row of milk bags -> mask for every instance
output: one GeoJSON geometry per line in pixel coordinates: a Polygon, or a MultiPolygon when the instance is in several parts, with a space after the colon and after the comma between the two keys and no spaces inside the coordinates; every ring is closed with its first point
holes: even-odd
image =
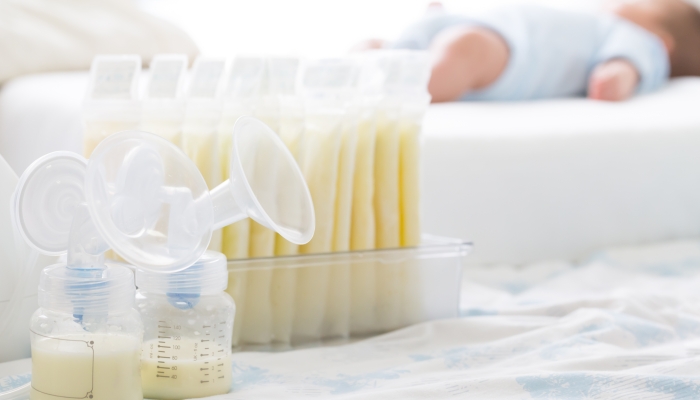
{"type": "MultiPolygon", "coordinates": [[[[307,60],[290,57],[236,57],[232,59],[199,57],[188,73],[186,56],[163,54],[152,59],[148,79],[139,79],[141,60],[136,56],[100,56],[93,61],[90,88],[84,110],[84,151],[87,158],[97,144],[109,134],[128,129],[139,129],[160,135],[180,146],[199,168],[211,189],[226,178],[232,128],[239,116],[252,115],[264,121],[282,138],[300,164],[313,199],[316,216],[316,232],[310,243],[297,247],[248,218],[213,235],[210,249],[221,251],[230,259],[281,256],[415,246],[420,243],[419,188],[420,133],[422,117],[431,99],[426,90],[430,72],[428,56],[422,52],[381,50],[343,58],[307,60]]],[[[230,271],[228,290],[237,304],[233,336],[233,346],[242,344],[297,343],[323,338],[362,335],[398,328],[414,320],[411,296],[418,296],[419,273],[389,265],[342,265],[230,271]]]]}

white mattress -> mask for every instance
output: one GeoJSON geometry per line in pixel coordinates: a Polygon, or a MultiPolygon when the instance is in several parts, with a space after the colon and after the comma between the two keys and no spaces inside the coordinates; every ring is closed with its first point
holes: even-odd
{"type": "MultiPolygon", "coordinates": [[[[476,245],[471,261],[480,263],[517,262],[556,258],[575,259],[600,246],[638,243],[700,235],[700,111],[700,78],[676,80],[660,92],[620,104],[601,103],[575,99],[520,103],[456,103],[431,106],[425,121],[423,192],[424,232],[473,240],[476,245]]],[[[24,77],[9,83],[0,90],[0,152],[19,175],[37,157],[54,150],[82,151],[80,109],[87,77],[86,73],[57,73],[24,77]]]]}
{"type": "Polygon", "coordinates": [[[700,235],[700,78],[675,80],[661,92],[616,104],[574,99],[516,103],[452,103],[432,106],[425,120],[424,131],[423,217],[426,232],[471,239],[476,243],[471,262],[520,262],[556,258],[573,259],[606,245],[629,244],[700,235]]]}
{"type": "MultiPolygon", "coordinates": [[[[233,392],[216,399],[278,399],[301,398],[384,399],[440,399],[445,398],[512,399],[700,399],[700,291],[700,240],[694,240],[606,251],[593,255],[588,262],[577,265],[565,262],[538,263],[520,268],[510,266],[473,268],[465,270],[463,290],[462,318],[421,324],[375,338],[343,346],[306,349],[280,353],[237,353],[233,355],[233,392]]],[[[0,392],[29,381],[30,363],[26,360],[0,365],[0,392]]]]}

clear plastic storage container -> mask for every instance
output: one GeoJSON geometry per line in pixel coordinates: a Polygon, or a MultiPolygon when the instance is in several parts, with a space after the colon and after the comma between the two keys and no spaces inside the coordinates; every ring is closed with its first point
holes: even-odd
{"type": "MultiPolygon", "coordinates": [[[[465,257],[471,249],[471,243],[455,239],[424,235],[420,246],[416,247],[291,256],[228,261],[229,279],[228,291],[234,298],[245,294],[246,287],[245,282],[237,282],[237,278],[246,272],[267,270],[276,273],[287,270],[306,271],[343,268],[350,272],[346,287],[338,290],[345,298],[340,300],[337,292],[318,307],[322,327],[320,335],[315,337],[292,335],[290,340],[273,336],[249,339],[234,337],[234,350],[282,350],[298,346],[311,345],[326,340],[368,336],[385,332],[428,320],[457,317],[459,308],[461,275],[465,257]],[[400,282],[382,288],[380,278],[388,268],[400,282]],[[339,325],[348,327],[340,333],[337,328],[339,324],[337,315],[330,314],[337,311],[347,319],[339,325]],[[328,301],[339,302],[343,305],[334,304],[328,307],[328,301]]],[[[272,301],[273,324],[284,323],[293,325],[303,323],[303,319],[296,318],[289,304],[277,304],[272,301]],[[293,313],[284,318],[279,313],[293,313]]],[[[246,328],[246,324],[257,323],[257,319],[251,320],[244,317],[235,322],[246,328]]],[[[295,303],[303,293],[293,293],[290,297],[295,303]]],[[[272,332],[290,330],[283,327],[272,326],[272,332]]],[[[274,284],[268,292],[274,293],[277,289],[274,284]]]]}

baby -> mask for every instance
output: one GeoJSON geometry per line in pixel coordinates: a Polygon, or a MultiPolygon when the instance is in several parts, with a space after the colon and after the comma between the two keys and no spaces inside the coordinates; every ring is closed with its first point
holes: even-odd
{"type": "MultiPolygon", "coordinates": [[[[429,50],[435,59],[429,87],[434,102],[462,100],[519,100],[588,95],[592,99],[622,101],[637,93],[651,92],[662,86],[670,76],[700,75],[700,11],[683,0],[632,0],[611,4],[609,12],[595,14],[579,13],[533,6],[512,7],[488,13],[479,17],[470,17],[446,13],[440,6],[431,6],[423,19],[408,28],[397,41],[383,47],[429,50]]],[[[369,47],[382,47],[381,42],[369,42],[369,47]]]]}

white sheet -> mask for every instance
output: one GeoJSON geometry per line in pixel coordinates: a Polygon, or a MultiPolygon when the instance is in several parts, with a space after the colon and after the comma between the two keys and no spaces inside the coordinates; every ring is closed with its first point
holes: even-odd
{"type": "MultiPolygon", "coordinates": [[[[238,353],[233,356],[234,377],[233,392],[217,399],[286,398],[411,399],[460,397],[506,399],[673,399],[700,398],[700,290],[700,239],[605,251],[597,254],[578,266],[563,262],[533,264],[525,267],[468,268],[465,272],[462,308],[465,317],[423,324],[349,345],[298,350],[282,353],[238,353]]],[[[6,389],[28,380],[26,362],[12,364],[16,375],[0,379],[0,388],[6,389]]],[[[8,371],[7,367],[0,364],[0,371],[8,371]]]]}

